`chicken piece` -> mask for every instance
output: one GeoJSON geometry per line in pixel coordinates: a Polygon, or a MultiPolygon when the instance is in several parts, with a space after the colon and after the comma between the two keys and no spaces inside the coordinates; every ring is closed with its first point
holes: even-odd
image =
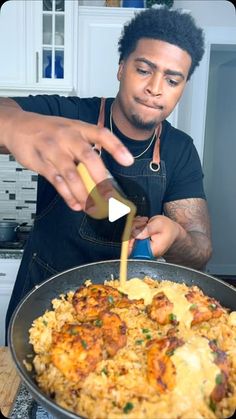
{"type": "Polygon", "coordinates": [[[163,394],[165,391],[173,389],[176,383],[176,370],[175,366],[170,358],[176,348],[184,344],[183,340],[179,339],[173,336],[172,337],[168,337],[158,340],[159,339],[154,339],[148,342],[146,346],[147,348],[147,377],[149,382],[159,393],[163,394]]]}
{"type": "Polygon", "coordinates": [[[101,321],[101,328],[103,339],[103,343],[106,354],[110,357],[112,357],[116,354],[119,349],[125,346],[127,341],[126,330],[126,326],[125,322],[120,319],[119,315],[108,311],[100,314],[99,318],[101,321]]]}
{"type": "Polygon", "coordinates": [[[219,402],[225,397],[227,390],[228,381],[229,373],[229,365],[227,355],[225,352],[219,349],[215,340],[211,340],[209,343],[210,348],[211,348],[215,355],[214,360],[215,364],[220,368],[221,372],[216,378],[216,385],[213,390],[210,396],[211,400],[215,403],[219,402]]]}
{"type": "Polygon", "coordinates": [[[51,356],[52,362],[62,373],[70,381],[78,383],[79,381],[83,381],[89,373],[95,370],[97,363],[103,358],[102,354],[103,342],[101,329],[90,324],[85,324],[81,325],[75,324],[65,324],[59,332],[54,331],[52,335],[52,339],[51,356]]]}
{"type": "Polygon", "coordinates": [[[171,323],[173,324],[175,317],[170,315],[172,315],[173,308],[174,306],[163,292],[159,292],[154,296],[152,301],[151,304],[146,307],[147,313],[150,318],[158,323],[163,325],[171,323]]]}
{"type": "Polygon", "coordinates": [[[216,318],[220,317],[224,311],[219,302],[213,298],[204,295],[200,289],[198,290],[191,289],[185,296],[188,301],[192,303],[192,306],[189,307],[193,315],[193,319],[191,323],[191,326],[196,324],[216,318]]]}
{"type": "Polygon", "coordinates": [[[77,313],[77,317],[79,321],[84,322],[95,320],[99,315],[100,312],[109,310],[115,307],[124,308],[128,307],[132,304],[137,302],[143,303],[143,300],[130,300],[126,295],[121,293],[117,289],[107,285],[100,285],[92,284],[88,286],[82,286],[77,290],[75,292],[73,298],[72,303],[77,313]]]}

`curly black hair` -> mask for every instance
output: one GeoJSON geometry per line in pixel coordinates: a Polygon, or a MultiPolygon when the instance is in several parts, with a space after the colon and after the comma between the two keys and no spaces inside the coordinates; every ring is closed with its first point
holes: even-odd
{"type": "Polygon", "coordinates": [[[193,18],[189,13],[184,13],[179,10],[170,10],[166,7],[156,9],[154,8],[146,9],[136,14],[134,18],[124,26],[121,36],[118,43],[119,59],[119,63],[127,58],[131,53],[135,51],[138,41],[143,38],[149,38],[164,41],[173,44],[186,51],[191,57],[192,61],[188,76],[188,80],[189,80],[194,70],[199,64],[204,53],[204,37],[203,30],[197,27],[193,18]]]}

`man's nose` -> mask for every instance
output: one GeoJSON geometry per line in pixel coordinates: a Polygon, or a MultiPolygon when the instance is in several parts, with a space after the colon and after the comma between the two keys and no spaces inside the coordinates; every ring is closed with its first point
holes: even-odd
{"type": "Polygon", "coordinates": [[[151,78],[150,77],[149,82],[146,89],[148,93],[154,96],[158,96],[162,95],[163,91],[163,80],[161,74],[155,73],[157,74],[153,74],[151,78]]]}

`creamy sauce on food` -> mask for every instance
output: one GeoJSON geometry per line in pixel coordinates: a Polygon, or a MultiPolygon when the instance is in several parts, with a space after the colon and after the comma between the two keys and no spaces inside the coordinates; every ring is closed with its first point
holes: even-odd
{"type": "Polygon", "coordinates": [[[183,323],[187,328],[191,328],[191,323],[193,319],[193,315],[189,307],[193,304],[192,303],[188,301],[184,295],[183,291],[177,283],[170,283],[172,284],[161,285],[158,291],[162,291],[173,305],[173,312],[176,316],[177,320],[181,326],[183,323]]]}
{"type": "Polygon", "coordinates": [[[193,319],[193,315],[190,309],[192,303],[187,300],[183,293],[183,290],[179,286],[179,284],[172,283],[170,284],[162,284],[157,288],[150,288],[148,284],[137,278],[133,278],[128,281],[120,286],[119,290],[127,294],[130,299],[139,299],[143,298],[146,305],[151,304],[154,295],[162,291],[173,305],[173,314],[175,314],[180,326],[183,325],[190,329],[191,323],[193,319]]]}
{"type": "Polygon", "coordinates": [[[236,326],[236,311],[234,311],[230,313],[229,316],[229,324],[232,326],[236,326]]]}
{"type": "Polygon", "coordinates": [[[157,289],[153,289],[149,287],[149,285],[145,283],[145,282],[138,278],[132,278],[130,280],[120,284],[119,291],[123,292],[123,293],[127,294],[129,299],[139,299],[143,298],[146,305],[150,304],[152,300],[153,296],[157,291],[157,289]]]}
{"type": "Polygon", "coordinates": [[[186,408],[193,408],[194,404],[196,410],[200,403],[204,398],[209,397],[216,384],[216,376],[221,373],[220,369],[214,362],[214,356],[209,346],[207,339],[199,336],[192,336],[184,345],[176,349],[171,359],[175,366],[176,370],[176,384],[173,393],[176,399],[175,401],[178,405],[177,409],[179,413],[186,410],[186,408]]]}

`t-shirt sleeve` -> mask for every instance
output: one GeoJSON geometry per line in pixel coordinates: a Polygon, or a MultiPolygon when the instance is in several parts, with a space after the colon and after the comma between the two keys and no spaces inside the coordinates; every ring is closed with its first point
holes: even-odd
{"type": "Polygon", "coordinates": [[[171,174],[169,183],[167,186],[164,202],[170,202],[175,200],[191,198],[201,198],[206,199],[203,184],[203,173],[199,156],[190,136],[185,135],[184,139],[181,143],[177,153],[177,158],[173,166],[173,170],[171,174]]]}
{"type": "Polygon", "coordinates": [[[100,98],[95,97],[91,98],[81,98],[74,96],[65,97],[57,95],[30,95],[26,97],[12,97],[13,101],[14,99],[24,111],[33,112],[38,113],[44,115],[65,117],[71,119],[81,120],[89,123],[96,124],[98,118],[100,103],[100,98]]]}
{"type": "Polygon", "coordinates": [[[65,97],[57,95],[38,95],[34,96],[30,95],[26,97],[13,97],[12,99],[16,101],[22,109],[29,112],[33,112],[45,115],[61,116],[73,119],[79,119],[79,105],[80,99],[76,97],[65,97]]]}

